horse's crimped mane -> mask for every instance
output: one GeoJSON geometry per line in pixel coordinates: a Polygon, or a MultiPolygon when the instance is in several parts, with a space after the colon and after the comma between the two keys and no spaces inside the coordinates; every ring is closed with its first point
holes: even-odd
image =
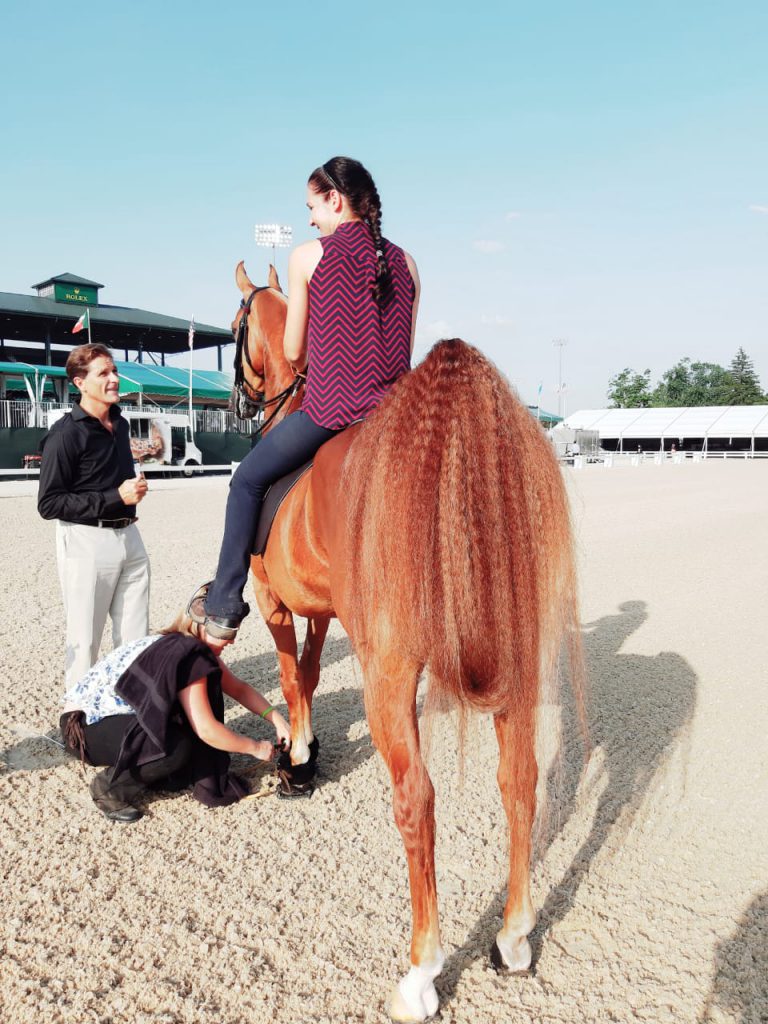
{"type": "Polygon", "coordinates": [[[457,338],[438,342],[419,366],[403,377],[359,431],[345,461],[343,489],[348,519],[346,569],[353,597],[346,624],[358,652],[397,650],[429,669],[431,696],[494,713],[513,712],[531,721],[539,699],[540,681],[553,677],[563,640],[569,645],[579,704],[583,708],[576,594],[568,507],[562,476],[551,446],[540,427],[492,363],[476,349],[457,338]]]}

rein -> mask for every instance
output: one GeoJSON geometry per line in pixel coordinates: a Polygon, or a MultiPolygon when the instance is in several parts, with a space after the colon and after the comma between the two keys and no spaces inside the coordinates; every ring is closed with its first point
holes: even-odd
{"type": "Polygon", "coordinates": [[[235,401],[233,412],[239,416],[241,412],[252,406],[254,410],[252,417],[261,416],[269,406],[276,406],[268,417],[250,436],[260,439],[265,430],[270,426],[287,402],[293,398],[306,379],[306,374],[296,372],[293,382],[278,394],[269,399],[265,399],[263,391],[255,391],[244,376],[243,357],[252,371],[257,376],[263,376],[255,368],[250,357],[248,341],[248,318],[254,298],[258,292],[269,289],[265,286],[254,287],[247,299],[241,300],[240,307],[243,311],[237,330],[234,362],[235,380],[233,389],[235,401]]]}
{"type": "Polygon", "coordinates": [[[266,421],[262,422],[254,433],[260,437],[261,435],[273,421],[283,407],[297,392],[299,388],[305,381],[305,375],[296,373],[294,380],[289,386],[277,395],[270,399],[266,400],[263,399],[263,392],[261,399],[255,403],[260,414],[269,406],[278,403],[266,421]]]}

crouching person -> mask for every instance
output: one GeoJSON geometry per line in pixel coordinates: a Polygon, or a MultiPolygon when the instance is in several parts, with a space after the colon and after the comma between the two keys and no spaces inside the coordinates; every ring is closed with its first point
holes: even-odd
{"type": "Polygon", "coordinates": [[[98,809],[111,821],[134,822],[143,815],[135,805],[147,788],[178,790],[192,785],[194,798],[208,806],[224,806],[239,800],[249,792],[244,781],[229,771],[231,753],[241,753],[266,761],[275,755],[274,743],[238,734],[224,725],[224,693],[273,725],[279,746],[287,747],[291,741],[288,723],[255,689],[232,674],[219,657],[223,648],[234,641],[209,634],[204,627],[183,613],[168,630],[124,644],[97,663],[65,695],[60,725],[66,749],[89,764],[108,767],[94,778],[89,790],[98,809]]]}

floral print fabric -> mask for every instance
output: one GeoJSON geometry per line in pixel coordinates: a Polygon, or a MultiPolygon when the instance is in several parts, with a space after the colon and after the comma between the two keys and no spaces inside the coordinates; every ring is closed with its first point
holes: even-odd
{"type": "Polygon", "coordinates": [[[160,635],[151,635],[125,644],[113,651],[94,665],[64,696],[63,703],[66,709],[83,711],[88,725],[92,724],[112,715],[133,713],[134,709],[115,692],[115,687],[120,678],[141,653],[153,643],[160,639],[160,635]]]}

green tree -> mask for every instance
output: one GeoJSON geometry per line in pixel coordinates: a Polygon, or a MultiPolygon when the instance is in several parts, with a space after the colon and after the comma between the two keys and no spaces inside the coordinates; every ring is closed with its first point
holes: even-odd
{"type": "Polygon", "coordinates": [[[669,407],[684,406],[688,404],[687,399],[691,384],[691,360],[687,356],[663,374],[661,380],[651,394],[651,404],[656,407],[669,407]]]}
{"type": "Polygon", "coordinates": [[[639,373],[628,367],[609,380],[607,395],[612,408],[627,408],[648,407],[650,403],[650,369],[639,373]]]}
{"type": "Polygon", "coordinates": [[[685,406],[713,406],[730,404],[730,396],[732,388],[732,378],[730,373],[720,365],[703,362],[698,362],[690,364],[689,385],[687,392],[685,406]]]}
{"type": "Polygon", "coordinates": [[[750,359],[741,346],[732,360],[730,368],[731,387],[729,397],[729,404],[737,405],[764,404],[768,402],[768,398],[762,391],[759,378],[750,359]]]}

